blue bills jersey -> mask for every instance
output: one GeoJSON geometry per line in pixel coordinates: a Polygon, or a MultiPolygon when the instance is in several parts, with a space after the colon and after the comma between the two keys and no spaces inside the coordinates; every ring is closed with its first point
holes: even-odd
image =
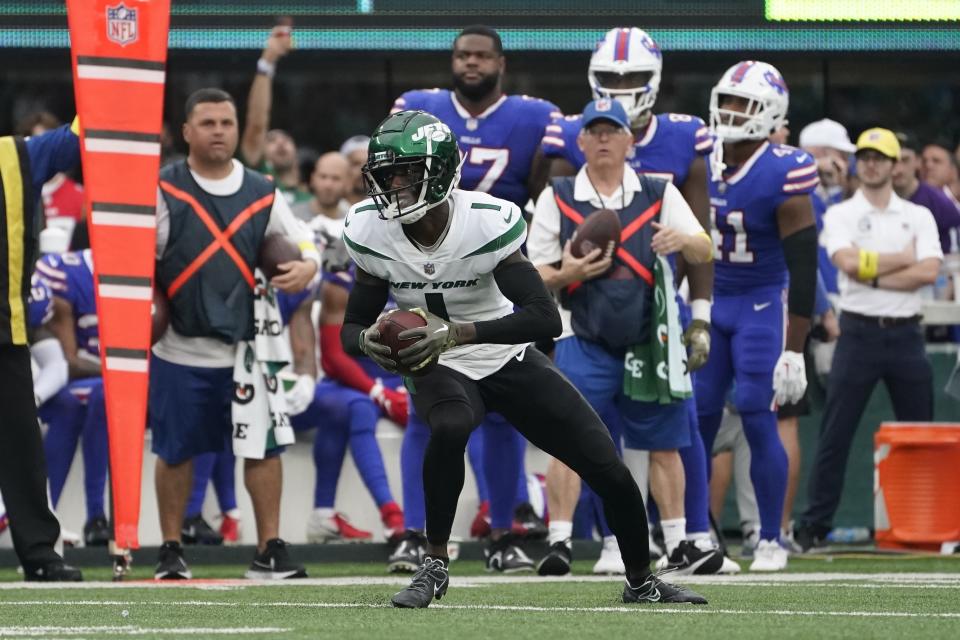
{"type": "Polygon", "coordinates": [[[315,300],[319,287],[319,279],[315,278],[311,283],[300,292],[289,294],[278,289],[274,291],[277,298],[277,305],[280,312],[283,325],[287,326],[293,313],[297,310],[304,301],[308,299],[315,300]]]}
{"type": "Polygon", "coordinates": [[[40,277],[35,271],[31,277],[31,290],[28,299],[28,328],[35,329],[49,321],[53,314],[53,304],[52,293],[48,285],[40,277]]]}
{"type": "Polygon", "coordinates": [[[447,125],[455,134],[464,157],[459,187],[464,190],[481,191],[514,203],[523,210],[531,196],[527,184],[532,163],[548,124],[561,116],[559,109],[551,103],[537,98],[517,95],[505,95],[480,115],[474,117],[458,102],[453,91],[439,89],[408,91],[395,100],[391,113],[409,109],[423,110],[435,116],[447,125]]]}
{"type": "Polygon", "coordinates": [[[54,295],[67,301],[72,307],[75,325],[75,335],[78,348],[99,359],[99,336],[93,272],[92,252],[88,249],[83,251],[60,254],[49,254],[41,258],[37,264],[37,270],[42,279],[46,282],[54,295]]]}
{"type": "Polygon", "coordinates": [[[715,254],[715,280],[714,291],[716,295],[737,295],[754,289],[786,286],[788,276],[777,220],[777,208],[790,197],[812,193],[819,181],[815,159],[809,154],[794,147],[764,142],[746,162],[724,173],[720,180],[714,180],[713,169],[708,161],[709,190],[715,254]]]}
{"type": "MultiPolygon", "coordinates": [[[[670,180],[676,185],[682,185],[686,180],[690,165],[696,157],[709,155],[713,148],[713,138],[703,120],[697,117],[684,114],[667,113],[654,116],[645,132],[636,140],[627,160],[631,167],[638,173],[651,175],[670,180]]],[[[549,158],[561,158],[569,162],[578,171],[586,161],[577,144],[577,137],[582,127],[582,115],[575,115],[559,119],[548,125],[542,144],[544,155],[549,158]]]]}

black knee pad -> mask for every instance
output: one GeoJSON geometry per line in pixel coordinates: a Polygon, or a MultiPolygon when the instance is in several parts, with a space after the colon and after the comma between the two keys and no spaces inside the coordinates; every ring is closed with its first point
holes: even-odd
{"type": "Polygon", "coordinates": [[[457,448],[462,452],[465,448],[468,440],[476,425],[474,412],[468,403],[457,401],[449,401],[435,405],[431,410],[427,421],[431,431],[431,443],[446,448],[457,448]]]}

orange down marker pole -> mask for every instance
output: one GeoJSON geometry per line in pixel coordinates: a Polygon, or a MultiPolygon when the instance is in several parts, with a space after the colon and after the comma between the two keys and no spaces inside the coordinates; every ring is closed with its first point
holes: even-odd
{"type": "Polygon", "coordinates": [[[155,211],[160,155],[160,141],[169,23],[170,0],[67,0],[77,111],[80,122],[86,209],[94,260],[100,346],[108,428],[116,547],[122,550],[138,549],[138,528],[148,382],[148,360],[151,341],[151,307],[156,235],[155,211]]]}

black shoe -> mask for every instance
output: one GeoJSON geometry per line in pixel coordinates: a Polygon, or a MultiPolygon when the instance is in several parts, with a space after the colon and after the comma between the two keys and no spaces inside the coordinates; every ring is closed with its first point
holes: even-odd
{"type": "Polygon", "coordinates": [[[826,536],[829,531],[828,528],[803,523],[795,528],[793,539],[795,545],[799,547],[802,553],[806,553],[822,549],[826,547],[826,536]]]}
{"type": "Polygon", "coordinates": [[[200,514],[193,517],[189,517],[184,520],[181,533],[181,537],[184,544],[219,545],[223,545],[223,537],[206,522],[200,514]]]}
{"type": "Polygon", "coordinates": [[[549,533],[549,529],[544,520],[537,515],[531,504],[524,502],[517,506],[514,513],[514,520],[512,528],[513,533],[524,537],[530,539],[536,540],[545,539],[549,533]]]}
{"type": "Polygon", "coordinates": [[[711,575],[720,572],[724,564],[724,557],[718,548],[703,550],[690,541],[684,539],[667,558],[665,563],[663,557],[657,564],[658,569],[669,571],[675,575],[711,575]]]}
{"type": "Polygon", "coordinates": [[[707,600],[702,596],[686,588],[662,581],[657,575],[651,574],[637,587],[631,586],[628,579],[625,584],[622,598],[624,603],[661,603],[674,604],[678,603],[691,604],[707,604],[707,600]]]}
{"type": "Polygon", "coordinates": [[[257,555],[244,576],[249,579],[256,579],[260,580],[306,578],[307,574],[305,567],[290,560],[287,543],[281,539],[275,538],[267,542],[264,552],[257,555]]]}
{"type": "Polygon", "coordinates": [[[155,571],[155,580],[171,580],[188,579],[192,578],[192,574],[185,562],[183,548],[179,542],[167,541],[160,547],[158,555],[158,562],[155,571]]]}
{"type": "Polygon", "coordinates": [[[415,573],[421,565],[425,551],[426,539],[422,533],[408,529],[402,535],[394,550],[388,558],[388,571],[392,573],[415,573]]]}
{"type": "Polygon", "coordinates": [[[542,576],[560,576],[569,574],[571,570],[572,558],[572,552],[569,540],[562,542],[558,542],[551,545],[548,554],[541,559],[536,568],[538,574],[542,576]]]}
{"type": "Polygon", "coordinates": [[[414,575],[410,585],[392,597],[391,601],[396,608],[427,608],[433,599],[440,599],[445,595],[449,584],[448,559],[429,556],[425,556],[423,563],[414,575]]]}
{"type": "Polygon", "coordinates": [[[83,532],[84,542],[86,546],[107,546],[112,537],[112,531],[107,520],[104,516],[99,516],[90,520],[84,525],[83,532]]]}
{"type": "Polygon", "coordinates": [[[530,571],[534,571],[534,563],[517,544],[517,537],[509,533],[503,535],[499,540],[491,541],[485,550],[487,571],[496,571],[509,574],[530,571]]]}
{"type": "Polygon", "coordinates": [[[61,560],[42,565],[33,567],[24,567],[24,573],[25,581],[34,582],[79,582],[83,580],[81,571],[73,566],[68,565],[61,560]]]}

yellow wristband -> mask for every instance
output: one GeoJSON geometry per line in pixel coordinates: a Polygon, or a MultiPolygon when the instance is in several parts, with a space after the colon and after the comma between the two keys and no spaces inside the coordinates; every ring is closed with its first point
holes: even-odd
{"type": "Polygon", "coordinates": [[[859,253],[858,280],[867,281],[871,280],[877,276],[879,256],[878,252],[874,251],[869,251],[861,249],[859,253]]]}

